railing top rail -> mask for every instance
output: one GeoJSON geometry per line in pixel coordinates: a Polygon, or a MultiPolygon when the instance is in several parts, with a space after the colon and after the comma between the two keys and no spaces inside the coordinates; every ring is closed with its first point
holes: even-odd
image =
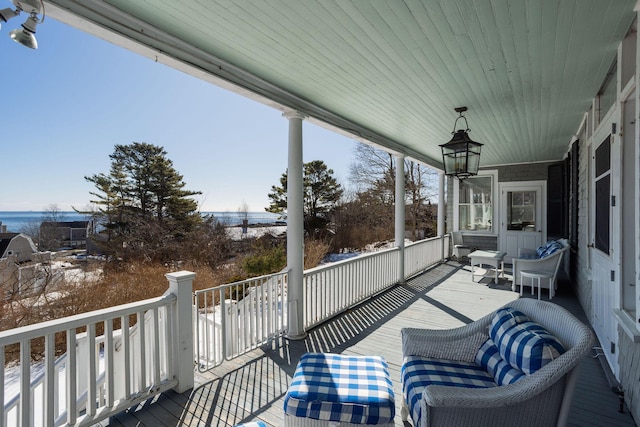
{"type": "Polygon", "coordinates": [[[98,310],[67,317],[43,322],[25,326],[0,332],[0,346],[4,346],[16,343],[25,340],[43,336],[65,330],[81,327],[85,325],[132,314],[168,305],[172,303],[176,300],[176,296],[172,294],[168,294],[163,296],[98,310]]]}
{"type": "Polygon", "coordinates": [[[419,245],[419,244],[431,241],[439,240],[444,237],[448,237],[448,234],[443,235],[445,236],[436,236],[429,238],[424,239],[413,242],[410,242],[405,245],[407,247],[415,245],[419,245]]]}
{"type": "Polygon", "coordinates": [[[259,276],[248,279],[227,284],[220,285],[205,289],[196,290],[194,293],[194,296],[198,296],[200,294],[217,290],[218,289],[231,286],[237,286],[256,281],[265,280],[265,281],[275,277],[282,276],[288,274],[288,269],[285,268],[285,270],[279,272],[266,275],[259,276]]]}
{"type": "Polygon", "coordinates": [[[392,252],[399,251],[399,247],[393,247],[378,251],[362,254],[355,257],[339,261],[334,262],[330,264],[321,265],[304,271],[304,276],[320,271],[335,268],[345,265],[353,263],[357,263],[362,261],[368,258],[380,256],[387,254],[392,252]]]}

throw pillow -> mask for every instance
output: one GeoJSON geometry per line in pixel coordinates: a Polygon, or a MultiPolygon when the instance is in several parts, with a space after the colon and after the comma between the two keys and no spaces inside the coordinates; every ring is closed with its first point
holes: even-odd
{"type": "Polygon", "coordinates": [[[534,322],[529,321],[520,324],[516,324],[502,333],[497,333],[494,341],[502,358],[513,368],[519,370],[528,375],[532,374],[565,352],[564,348],[558,340],[540,325],[534,322]]]}

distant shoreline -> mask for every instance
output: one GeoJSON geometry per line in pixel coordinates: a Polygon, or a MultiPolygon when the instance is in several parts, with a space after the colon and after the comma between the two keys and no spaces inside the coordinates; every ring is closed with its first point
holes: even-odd
{"type": "MultiPolygon", "coordinates": [[[[211,215],[215,217],[217,221],[227,227],[242,227],[244,218],[248,221],[248,227],[263,227],[286,226],[286,221],[281,220],[281,215],[263,211],[252,212],[208,211],[199,212],[203,216],[211,215]]],[[[0,211],[0,223],[7,226],[7,232],[19,232],[30,224],[40,222],[49,213],[45,211],[0,211]]],[[[62,211],[58,213],[62,221],[80,221],[85,220],[88,216],[72,211],[62,211]]]]}

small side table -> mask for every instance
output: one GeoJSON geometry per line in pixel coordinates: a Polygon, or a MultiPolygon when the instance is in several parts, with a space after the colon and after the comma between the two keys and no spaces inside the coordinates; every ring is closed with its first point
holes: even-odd
{"type": "Polygon", "coordinates": [[[470,253],[468,257],[470,261],[471,269],[472,282],[475,282],[475,266],[490,265],[495,271],[495,278],[494,282],[497,286],[499,282],[499,275],[504,276],[504,258],[507,252],[486,250],[477,250],[470,253]]]}
{"type": "Polygon", "coordinates": [[[541,279],[547,279],[549,283],[549,299],[552,299],[553,295],[553,292],[551,280],[553,276],[553,274],[549,272],[541,271],[528,270],[524,270],[520,272],[521,274],[521,281],[520,295],[523,296],[524,280],[525,277],[531,279],[531,289],[532,295],[534,290],[534,279],[537,280],[538,294],[538,299],[541,300],[541,279]]]}

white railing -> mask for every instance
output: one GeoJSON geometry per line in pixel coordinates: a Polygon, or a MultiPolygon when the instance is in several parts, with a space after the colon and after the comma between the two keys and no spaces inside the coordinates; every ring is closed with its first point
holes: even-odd
{"type": "MultiPolygon", "coordinates": [[[[287,318],[287,273],[279,273],[194,292],[194,327],[196,332],[194,336],[195,360],[200,371],[206,371],[225,361],[252,350],[285,333],[287,318]]],[[[307,330],[399,282],[400,278],[400,253],[398,248],[393,248],[306,270],[303,278],[304,322],[303,327],[307,330]]],[[[444,236],[408,244],[405,250],[405,277],[410,277],[423,270],[440,262],[447,255],[449,236],[444,236]]]]}
{"type": "Polygon", "coordinates": [[[0,426],[33,426],[92,425],[170,388],[187,389],[193,386],[193,348],[184,349],[181,333],[184,328],[191,337],[191,280],[194,274],[183,272],[169,274],[170,290],[164,296],[65,318],[0,332],[0,362],[4,368],[0,372],[0,402],[0,426]],[[19,352],[18,361],[5,364],[5,352],[8,348],[19,352]],[[179,359],[186,354],[189,359],[187,376],[179,359]],[[67,349],[65,353],[55,358],[60,346],[67,349]],[[41,362],[32,364],[32,355],[40,358],[41,362]],[[15,387],[10,386],[10,377],[16,377],[15,387]],[[188,314],[186,325],[178,324],[188,314]],[[185,296],[187,309],[178,307],[184,307],[185,296]]]}
{"type": "Polygon", "coordinates": [[[203,290],[196,291],[194,296],[195,328],[194,344],[198,369],[204,371],[232,358],[256,348],[283,334],[286,328],[286,289],[288,274],[283,272],[203,290]]]}
{"type": "MultiPolygon", "coordinates": [[[[287,272],[279,273],[191,293],[193,272],[168,273],[170,288],[165,296],[7,331],[0,332],[0,362],[5,368],[0,371],[0,398],[0,426],[27,426],[90,425],[171,388],[181,392],[193,387],[193,360],[202,371],[258,347],[284,334],[287,321],[287,272]],[[17,361],[5,365],[5,351],[16,347],[19,354],[17,361]],[[14,388],[7,388],[7,378],[12,375],[18,378],[14,388]],[[56,358],[56,344],[66,346],[66,353],[56,358]],[[37,353],[42,361],[34,365],[31,357],[37,353]]],[[[400,249],[393,248],[304,271],[303,282],[304,328],[308,329],[381,292],[400,281],[400,249]]],[[[408,244],[405,249],[404,266],[405,279],[439,262],[449,252],[449,237],[445,236],[408,244]]]]}
{"type": "Polygon", "coordinates": [[[410,243],[405,246],[405,260],[404,267],[406,279],[441,261],[443,257],[448,257],[448,244],[449,238],[447,234],[444,238],[440,237],[436,237],[410,243]]]}
{"type": "Polygon", "coordinates": [[[324,321],[393,285],[399,281],[399,248],[395,248],[358,256],[354,258],[307,270],[304,273],[304,328],[308,329],[324,321]]]}

